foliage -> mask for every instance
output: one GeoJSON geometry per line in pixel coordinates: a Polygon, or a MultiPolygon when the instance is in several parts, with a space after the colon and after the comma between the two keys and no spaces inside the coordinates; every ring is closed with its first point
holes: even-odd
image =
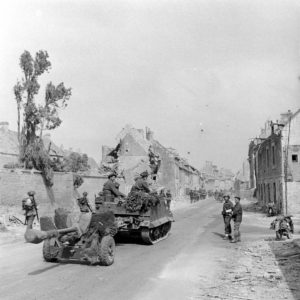
{"type": "Polygon", "coordinates": [[[76,174],[74,174],[73,179],[73,185],[76,189],[77,188],[82,185],[84,181],[82,177],[80,175],[76,174]]]}
{"type": "Polygon", "coordinates": [[[52,164],[48,152],[46,151],[42,141],[43,130],[52,130],[58,127],[62,121],[58,115],[58,109],[66,107],[71,94],[71,88],[66,88],[62,82],[56,86],[51,82],[47,84],[45,92],[45,97],[43,106],[35,101],[35,97],[38,93],[41,85],[37,82],[40,76],[51,69],[51,64],[47,51],[40,50],[36,54],[34,59],[31,55],[29,51],[24,51],[20,58],[20,66],[23,72],[22,80],[17,82],[13,89],[18,107],[18,131],[20,146],[20,161],[25,163],[26,168],[34,167],[42,172],[47,183],[51,186],[52,164]],[[20,112],[23,107],[23,120],[21,136],[20,135],[20,112]]]}
{"type": "Polygon", "coordinates": [[[21,148],[23,152],[21,154],[25,163],[26,163],[25,167],[30,169],[34,168],[41,171],[44,178],[45,182],[48,186],[52,186],[53,185],[52,181],[53,175],[52,162],[48,153],[45,149],[43,142],[41,139],[36,139],[35,141],[31,143],[26,147],[21,148]]]}
{"type": "Polygon", "coordinates": [[[82,172],[86,171],[90,169],[90,167],[88,164],[88,157],[86,154],[80,155],[79,153],[73,152],[70,155],[64,158],[64,171],[70,172],[74,172],[74,173],[78,172],[82,172]]]}

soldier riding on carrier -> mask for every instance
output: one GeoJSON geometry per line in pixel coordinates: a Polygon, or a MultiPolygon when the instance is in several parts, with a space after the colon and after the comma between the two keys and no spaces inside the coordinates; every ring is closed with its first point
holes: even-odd
{"type": "Polygon", "coordinates": [[[114,202],[116,197],[117,198],[120,197],[124,198],[126,195],[120,192],[118,188],[119,188],[119,183],[116,182],[117,173],[112,173],[108,175],[108,181],[104,184],[103,189],[103,193],[104,201],[107,202],[114,202]]]}

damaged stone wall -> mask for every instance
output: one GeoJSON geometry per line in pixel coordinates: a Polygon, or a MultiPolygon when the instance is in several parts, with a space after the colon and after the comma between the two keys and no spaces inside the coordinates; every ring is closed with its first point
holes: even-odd
{"type": "MultiPolygon", "coordinates": [[[[14,207],[21,212],[21,201],[26,197],[29,190],[34,190],[36,193],[36,198],[40,216],[47,215],[53,215],[56,208],[64,208],[73,213],[79,212],[79,210],[76,199],[81,196],[84,191],[87,191],[90,203],[94,208],[94,196],[100,191],[102,191],[103,185],[108,178],[105,176],[82,176],[84,182],[78,189],[74,189],[73,184],[73,173],[63,173],[55,172],[53,178],[54,184],[50,189],[45,185],[42,177],[39,171],[33,171],[17,169],[13,170],[0,169],[0,206],[14,207]]],[[[118,180],[120,184],[120,191],[125,192],[125,185],[122,180],[118,180]]]]}
{"type": "Polygon", "coordinates": [[[76,203],[73,200],[73,174],[69,173],[55,173],[53,180],[54,184],[50,189],[44,183],[43,178],[38,171],[30,172],[32,171],[18,169],[14,170],[10,170],[0,169],[0,205],[21,207],[21,200],[26,197],[29,190],[34,190],[36,193],[36,198],[39,208],[40,215],[46,214],[50,214],[58,207],[62,207],[73,211],[76,203]]]}
{"type": "Polygon", "coordinates": [[[161,161],[160,169],[159,169],[157,178],[158,184],[159,184],[165,187],[171,191],[172,195],[176,196],[179,194],[176,185],[175,177],[176,178],[174,157],[170,154],[168,150],[161,145],[156,141],[154,141],[152,145],[153,149],[155,153],[159,154],[161,161]]]}

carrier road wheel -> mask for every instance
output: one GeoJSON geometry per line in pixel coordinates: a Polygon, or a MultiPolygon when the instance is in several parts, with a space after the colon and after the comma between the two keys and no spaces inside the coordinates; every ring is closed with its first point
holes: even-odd
{"type": "Polygon", "coordinates": [[[57,243],[56,239],[46,239],[43,244],[43,256],[46,262],[53,262],[57,261],[57,257],[59,253],[59,246],[57,243]]]}
{"type": "Polygon", "coordinates": [[[144,243],[149,244],[154,244],[162,240],[167,238],[170,230],[171,228],[171,222],[167,222],[167,223],[161,225],[150,229],[145,227],[146,228],[142,228],[141,233],[141,237],[144,243]]]}
{"type": "Polygon", "coordinates": [[[109,235],[107,235],[102,238],[100,245],[99,254],[100,264],[107,266],[111,265],[114,261],[115,251],[115,242],[113,237],[109,235]]]}

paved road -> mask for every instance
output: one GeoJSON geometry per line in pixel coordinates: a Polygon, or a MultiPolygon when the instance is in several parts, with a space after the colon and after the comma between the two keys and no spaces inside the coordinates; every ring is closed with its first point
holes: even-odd
{"type": "Polygon", "coordinates": [[[129,300],[150,299],[188,299],[200,280],[204,281],[212,279],[218,268],[215,260],[210,260],[212,250],[216,258],[216,251],[222,251],[222,245],[218,233],[222,233],[222,225],[220,216],[221,204],[212,200],[204,200],[185,208],[180,209],[174,213],[176,221],[172,226],[171,234],[169,238],[153,246],[148,246],[132,243],[118,244],[115,261],[113,265],[109,267],[71,264],[44,263],[42,256],[42,245],[26,244],[22,242],[1,246],[0,255],[1,276],[0,281],[0,299],[124,299],[129,300]]]}

